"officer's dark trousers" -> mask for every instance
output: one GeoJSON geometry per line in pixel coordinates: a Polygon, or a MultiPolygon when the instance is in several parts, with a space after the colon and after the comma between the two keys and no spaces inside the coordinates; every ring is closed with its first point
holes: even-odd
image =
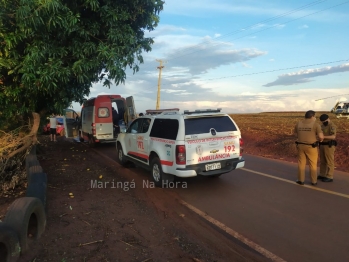
{"type": "Polygon", "coordinates": [[[334,169],[334,158],[335,146],[330,147],[327,145],[320,145],[320,176],[326,177],[330,179],[333,179],[334,169]]]}
{"type": "Polygon", "coordinates": [[[298,180],[302,182],[304,182],[305,178],[305,170],[307,161],[308,159],[310,172],[311,182],[316,184],[317,180],[317,165],[318,153],[318,149],[317,147],[313,148],[312,146],[308,145],[297,144],[299,145],[297,146],[298,152],[298,180]]]}

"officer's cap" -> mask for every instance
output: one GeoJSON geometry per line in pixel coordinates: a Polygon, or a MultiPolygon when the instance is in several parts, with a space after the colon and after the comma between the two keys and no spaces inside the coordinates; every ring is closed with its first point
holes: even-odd
{"type": "Polygon", "coordinates": [[[320,121],[325,121],[330,117],[326,114],[322,114],[320,117],[320,121]]]}

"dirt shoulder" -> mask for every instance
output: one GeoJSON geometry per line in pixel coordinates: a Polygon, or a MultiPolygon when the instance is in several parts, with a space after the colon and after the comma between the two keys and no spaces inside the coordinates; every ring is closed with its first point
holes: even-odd
{"type": "MultiPolygon", "coordinates": [[[[57,143],[49,142],[48,136],[42,136],[38,158],[49,180],[47,200],[48,206],[46,231],[29,253],[22,257],[20,261],[133,261],[269,261],[243,244],[219,231],[210,224],[179,203],[175,194],[160,188],[145,188],[141,186],[142,181],[130,181],[127,175],[133,171],[120,167],[117,163],[105,159],[83,144],[70,142],[62,138],[57,143]],[[69,197],[69,193],[74,194],[73,198],[69,197]],[[92,188],[96,184],[98,188],[92,188]],[[131,182],[135,183],[133,188],[131,182]]],[[[13,197],[8,197],[6,202],[2,199],[0,205],[0,215],[4,214],[13,197]]]]}

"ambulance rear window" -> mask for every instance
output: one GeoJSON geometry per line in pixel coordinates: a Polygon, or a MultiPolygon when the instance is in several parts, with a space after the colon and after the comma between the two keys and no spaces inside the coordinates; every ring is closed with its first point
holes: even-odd
{"type": "Polygon", "coordinates": [[[189,118],[185,119],[185,135],[201,134],[208,133],[209,133],[211,128],[215,128],[216,132],[220,132],[237,131],[237,128],[228,116],[221,116],[217,117],[209,117],[193,118],[189,118]]]}
{"type": "Polygon", "coordinates": [[[108,118],[110,114],[109,113],[109,109],[106,107],[101,107],[99,108],[98,109],[98,117],[101,118],[108,118]]]}

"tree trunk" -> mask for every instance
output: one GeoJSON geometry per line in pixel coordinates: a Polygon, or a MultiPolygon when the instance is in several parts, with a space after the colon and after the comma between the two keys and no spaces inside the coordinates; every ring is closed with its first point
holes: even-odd
{"type": "Polygon", "coordinates": [[[40,125],[40,115],[37,113],[34,112],[32,113],[33,117],[33,124],[30,133],[22,139],[23,143],[23,144],[21,147],[14,151],[9,154],[8,158],[10,158],[23,151],[28,149],[31,146],[36,144],[37,142],[37,135],[38,129],[40,125]]]}

